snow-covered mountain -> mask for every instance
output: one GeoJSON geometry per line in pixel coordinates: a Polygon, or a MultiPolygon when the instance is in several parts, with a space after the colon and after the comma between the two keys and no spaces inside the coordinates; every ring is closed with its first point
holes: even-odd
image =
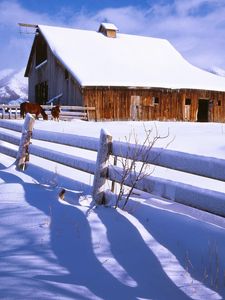
{"type": "Polygon", "coordinates": [[[28,97],[28,82],[27,78],[24,78],[24,67],[21,71],[10,69],[1,70],[0,73],[0,103],[7,103],[12,100],[16,100],[20,98],[24,99],[25,101],[28,97]]]}

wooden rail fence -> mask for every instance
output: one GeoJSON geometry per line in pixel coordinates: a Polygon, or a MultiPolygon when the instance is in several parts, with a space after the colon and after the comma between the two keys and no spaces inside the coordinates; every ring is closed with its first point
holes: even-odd
{"type": "MultiPolygon", "coordinates": [[[[72,106],[71,106],[61,106],[60,119],[61,120],[81,119],[82,120],[97,120],[96,111],[95,107],[72,106]]],[[[2,104],[1,106],[0,104],[0,118],[3,119],[20,119],[20,105],[6,105],[2,104]]],[[[50,120],[51,118],[51,111],[50,111],[53,106],[49,105],[41,105],[46,111],[49,117],[50,120]]]]}
{"type": "MultiPolygon", "coordinates": [[[[120,157],[133,159],[138,147],[144,146],[126,143],[113,140],[111,135],[103,130],[101,130],[100,138],[87,137],[64,133],[48,132],[43,130],[33,129],[34,119],[30,114],[27,114],[24,125],[4,120],[0,120],[0,153],[15,157],[17,166],[23,169],[30,154],[74,168],[94,175],[93,190],[93,199],[98,204],[102,203],[104,199],[108,199],[110,193],[106,188],[106,180],[110,181],[120,183],[124,173],[124,169],[109,162],[111,157],[120,157]],[[32,140],[40,140],[80,148],[97,152],[97,161],[89,160],[39,146],[30,144],[31,134],[32,132],[32,140]],[[13,144],[19,146],[18,150],[13,149],[2,144],[1,141],[13,144]],[[22,132],[22,137],[19,137],[8,131],[18,132],[22,132]]],[[[199,187],[172,180],[164,179],[151,175],[143,178],[136,183],[135,188],[149,193],[204,210],[223,216],[225,216],[225,193],[207,189],[203,189],[199,187]]],[[[147,163],[162,167],[213,179],[225,184],[225,160],[221,159],[204,157],[200,156],[166,149],[156,148],[152,148],[150,153],[147,157],[147,163]]],[[[125,179],[125,185],[129,187],[133,184],[136,174],[132,173],[125,179]]],[[[135,156],[136,161],[143,161],[143,155],[135,156]]]]}

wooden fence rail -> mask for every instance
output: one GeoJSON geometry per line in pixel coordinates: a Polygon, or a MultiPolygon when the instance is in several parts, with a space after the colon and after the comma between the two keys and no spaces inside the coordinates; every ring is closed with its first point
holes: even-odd
{"type": "Polygon", "coordinates": [[[0,104],[0,117],[3,119],[16,119],[20,118],[20,106],[18,105],[6,105],[2,104],[1,106],[0,104]]]}
{"type": "MultiPolygon", "coordinates": [[[[166,168],[197,175],[218,180],[225,181],[225,160],[216,158],[209,157],[205,157],[200,155],[195,155],[187,153],[155,147],[151,149],[150,155],[146,155],[145,150],[142,145],[134,145],[127,143],[114,141],[112,149],[112,153],[114,156],[125,157],[131,159],[135,156],[137,161],[143,161],[143,156],[146,162],[150,164],[160,166],[166,168]],[[136,153],[140,153],[139,157],[134,155],[136,153]]],[[[146,152],[148,149],[146,146],[146,152]]]]}
{"type": "MultiPolygon", "coordinates": [[[[96,111],[95,107],[72,106],[63,106],[62,104],[61,108],[60,119],[61,120],[81,119],[86,121],[91,120],[97,120],[96,111]]],[[[20,105],[6,105],[2,104],[1,106],[0,104],[0,118],[3,119],[17,119],[21,118],[20,115],[20,105]]],[[[46,111],[47,115],[51,118],[51,111],[50,111],[53,106],[49,105],[41,105],[46,111]]]]}
{"type": "MultiPolygon", "coordinates": [[[[75,135],[71,134],[51,132],[51,133],[41,130],[34,129],[32,132],[32,140],[37,140],[46,141],[97,152],[97,162],[43,147],[32,144],[28,145],[26,154],[21,155],[25,157],[30,154],[68,166],[94,175],[93,192],[94,201],[99,204],[104,202],[107,198],[109,194],[106,188],[106,179],[120,184],[125,170],[119,166],[113,165],[111,157],[119,157],[133,159],[138,148],[142,146],[112,140],[111,135],[102,129],[100,139],[75,135]]],[[[146,192],[201,209],[220,215],[225,216],[225,193],[214,190],[186,184],[175,180],[156,177],[152,175],[143,178],[135,183],[135,188],[146,192]]],[[[152,148],[145,158],[147,163],[154,165],[192,174],[213,179],[225,186],[225,160],[221,159],[204,157],[197,155],[157,148],[152,148]]],[[[18,155],[18,151],[1,143],[1,141],[10,143],[16,146],[21,145],[21,139],[15,132],[28,132],[29,123],[26,119],[32,117],[28,114],[23,126],[7,120],[0,120],[0,149],[0,153],[8,155],[17,158],[17,162],[22,159],[18,155]],[[14,131],[14,133],[10,133],[9,130],[14,131]]],[[[136,174],[132,171],[126,178],[124,183],[127,187],[132,186],[135,179],[136,174]]],[[[136,161],[143,161],[143,155],[135,156],[136,161]]],[[[27,141],[25,137],[22,138],[27,141]]]]}

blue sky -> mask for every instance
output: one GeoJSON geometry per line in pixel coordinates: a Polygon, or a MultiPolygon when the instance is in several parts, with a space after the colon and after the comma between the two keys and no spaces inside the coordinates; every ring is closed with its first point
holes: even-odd
{"type": "Polygon", "coordinates": [[[149,0],[137,1],[125,0],[117,1],[106,0],[98,1],[90,0],[86,1],[76,0],[6,0],[0,0],[0,32],[1,50],[0,69],[10,68],[17,69],[24,67],[27,61],[33,37],[33,34],[21,34],[17,22],[65,26],[93,30],[97,30],[101,21],[106,21],[113,22],[119,29],[121,33],[137,34],[168,39],[185,58],[194,65],[204,68],[212,68],[216,67],[225,70],[225,1],[221,0],[167,0],[155,1],[149,0]]]}
{"type": "Polygon", "coordinates": [[[40,0],[41,1],[33,0],[22,0],[20,3],[25,7],[34,11],[38,12],[42,12],[42,13],[47,11],[51,14],[53,13],[57,13],[57,11],[61,10],[62,7],[66,7],[71,9],[74,10],[83,10],[85,9],[89,11],[96,12],[101,9],[103,9],[107,7],[116,8],[132,5],[135,6],[143,7],[147,7],[148,5],[151,1],[139,1],[121,0],[123,1],[99,0],[96,1],[92,0],[87,1],[77,0],[72,1],[70,0],[66,0],[62,1],[58,0],[46,0],[48,1],[40,0]]]}

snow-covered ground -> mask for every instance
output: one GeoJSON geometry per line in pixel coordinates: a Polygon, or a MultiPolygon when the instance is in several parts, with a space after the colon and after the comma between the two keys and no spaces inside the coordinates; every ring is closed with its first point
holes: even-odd
{"type": "MultiPolygon", "coordinates": [[[[140,193],[134,194],[124,211],[110,207],[102,207],[90,208],[92,176],[54,163],[31,156],[28,168],[23,172],[17,171],[13,163],[14,159],[1,154],[0,159],[0,234],[1,240],[0,257],[0,299],[126,299],[225,299],[225,219],[221,217],[148,194],[140,193]],[[58,195],[63,187],[66,191],[64,200],[59,200],[58,195]]],[[[169,133],[168,139],[159,141],[157,146],[163,147],[171,141],[167,148],[212,157],[225,158],[225,125],[215,123],[145,122],[145,128],[156,130],[162,135],[169,133]]],[[[115,140],[125,140],[133,129],[140,142],[145,138],[143,122],[86,122],[80,121],[64,122],[42,121],[35,121],[35,128],[63,133],[72,133],[84,136],[99,137],[100,129],[105,128],[110,132],[115,140]]],[[[176,179],[205,186],[210,184],[202,179],[178,173],[155,169],[155,174],[176,179]]],[[[95,160],[96,154],[54,145],[54,149],[95,160]]],[[[224,192],[224,183],[212,181],[210,186],[224,192]]],[[[50,148],[50,144],[42,142],[34,142],[50,148]]],[[[19,124],[23,121],[11,121],[19,124]]]]}

